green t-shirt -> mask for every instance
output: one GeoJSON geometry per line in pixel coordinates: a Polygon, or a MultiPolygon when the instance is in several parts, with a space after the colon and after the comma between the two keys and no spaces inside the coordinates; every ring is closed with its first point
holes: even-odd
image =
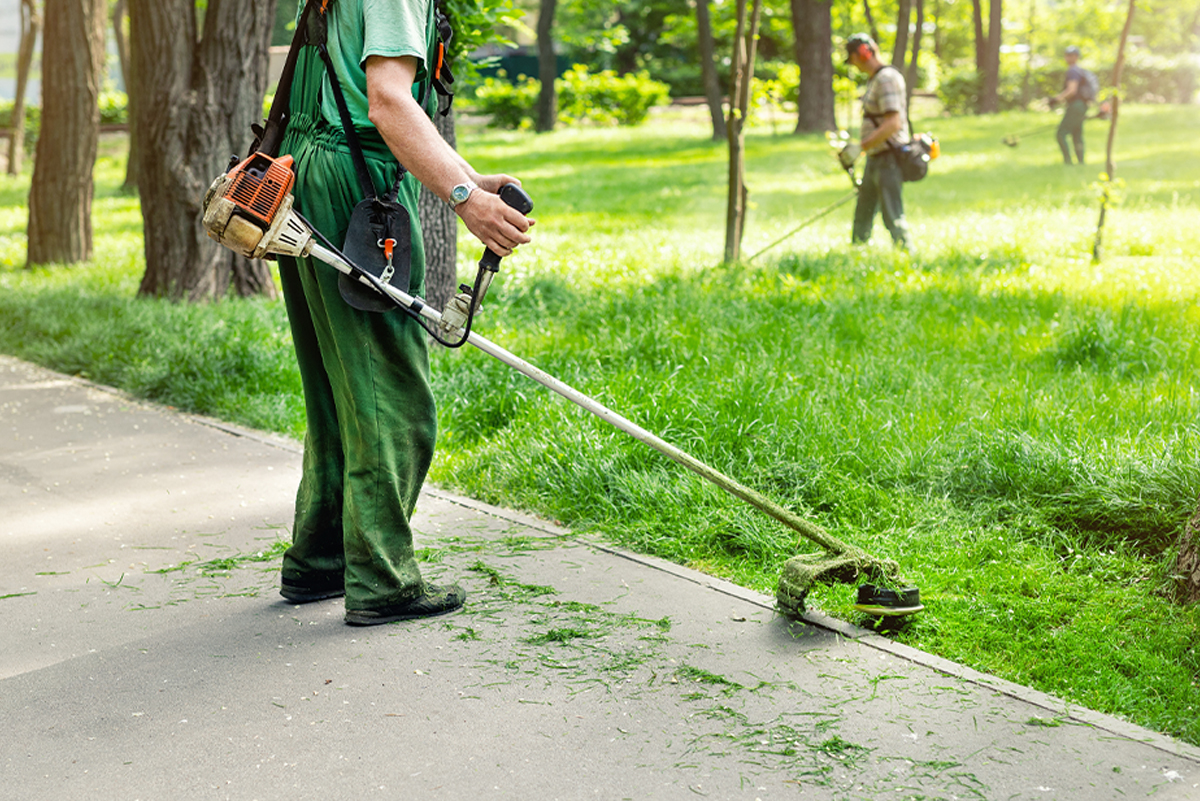
{"type": "MultiPolygon", "coordinates": [[[[426,58],[432,51],[435,30],[432,21],[432,0],[334,0],[330,9],[327,47],[345,97],[351,118],[357,128],[373,128],[368,116],[365,67],[367,58],[372,55],[389,57],[412,56],[418,58],[419,64],[414,85],[414,97],[419,97],[421,87],[427,79],[426,58]]],[[[325,75],[322,93],[322,117],[334,127],[341,128],[341,122],[335,99],[329,85],[330,76],[325,75]]]]}

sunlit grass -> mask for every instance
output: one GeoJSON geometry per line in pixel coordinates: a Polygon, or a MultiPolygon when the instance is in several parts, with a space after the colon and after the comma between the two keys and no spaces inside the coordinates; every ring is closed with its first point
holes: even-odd
{"type": "MultiPolygon", "coordinates": [[[[849,205],[745,265],[722,266],[726,148],[708,140],[702,117],[671,112],[638,130],[575,129],[541,135],[463,130],[459,142],[478,167],[520,175],[535,201],[536,241],[505,262],[476,330],[713,465],[874,553],[896,559],[929,608],[895,636],[937,654],[1200,743],[1198,610],[1168,600],[1174,544],[1200,490],[1200,346],[1194,345],[1197,324],[1200,168],[1189,133],[1200,120],[1197,108],[1128,107],[1122,119],[1117,170],[1125,197],[1108,219],[1103,263],[1091,263],[1104,125],[1087,123],[1091,164],[1061,166],[1052,130],[1004,148],[1002,137],[1049,123],[1050,114],[916,121],[940,135],[944,154],[926,181],[905,189],[915,252],[895,253],[879,225],[871,247],[849,248],[849,205]]],[[[783,561],[800,550],[795,535],[475,350],[434,352],[441,436],[433,478],[484,500],[534,510],[571,526],[771,592],[783,561]]],[[[27,179],[0,181],[0,349],[179,406],[293,434],[302,433],[302,403],[280,302],[231,302],[195,307],[132,298],[142,269],[137,203],[116,190],[124,174],[118,152],[98,166],[96,258],[88,266],[23,271],[27,179]]],[[[751,254],[846,192],[848,184],[821,136],[774,135],[762,124],[748,138],[751,210],[744,251],[751,254]]],[[[856,620],[845,586],[815,590],[815,605],[856,620]]],[[[464,235],[459,244],[462,274],[471,273],[480,248],[464,235]]]]}

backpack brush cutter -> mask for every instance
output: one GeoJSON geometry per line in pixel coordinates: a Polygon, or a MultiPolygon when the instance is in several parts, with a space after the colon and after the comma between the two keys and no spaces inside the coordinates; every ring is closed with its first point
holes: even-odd
{"type": "MultiPolygon", "coordinates": [[[[922,609],[917,587],[899,587],[898,565],[892,560],[881,560],[828,534],[825,530],[728,477],[541,370],[470,330],[470,323],[501,260],[489,250],[483,256],[474,288],[463,285],[441,314],[422,300],[394,287],[356,265],[293,209],[292,159],[288,156],[275,158],[259,152],[232,166],[214,181],[205,196],[203,226],[211,238],[248,259],[278,256],[315,258],[387,296],[399,308],[416,319],[440,341],[456,346],[467,342],[720,487],[824,548],[826,553],[801,554],[786,561],[776,595],[781,611],[797,615],[805,611],[804,599],[814,582],[849,582],[861,576],[874,583],[859,587],[856,608],[876,617],[904,616],[922,609]]],[[[509,183],[499,194],[509,205],[528,215],[533,203],[519,186],[509,183]]]]}

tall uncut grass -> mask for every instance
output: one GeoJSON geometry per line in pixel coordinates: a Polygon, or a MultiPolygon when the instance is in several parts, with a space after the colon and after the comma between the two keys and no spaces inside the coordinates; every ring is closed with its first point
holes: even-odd
{"type": "MultiPolygon", "coordinates": [[[[1004,148],[1002,136],[1046,124],[1049,114],[926,120],[941,138],[944,154],[926,181],[905,188],[917,249],[909,255],[892,251],[880,224],[871,247],[850,248],[848,206],[745,265],[722,266],[725,150],[707,141],[701,119],[666,112],[641,129],[573,129],[542,136],[463,130],[460,145],[479,168],[518,174],[535,200],[536,242],[505,262],[477,330],[677,445],[877,555],[895,558],[929,607],[893,636],[926,650],[1200,744],[1200,610],[1170,600],[1173,549],[1200,491],[1200,359],[1195,342],[1200,161],[1189,132],[1200,120],[1198,108],[1128,107],[1122,113],[1117,174],[1125,182],[1123,203],[1108,217],[1104,263],[1090,264],[1099,167],[1063,167],[1050,133],[1004,148]]],[[[467,349],[433,354],[442,434],[433,479],[488,501],[521,507],[770,593],[786,558],[809,547],[791,533],[480,353],[467,349]]],[[[257,301],[190,307],[132,298],[142,269],[136,200],[119,196],[120,142],[98,166],[97,257],[90,266],[22,271],[25,179],[0,181],[0,350],[130,389],[158,401],[292,434],[302,433],[302,404],[281,303],[257,301]]],[[[775,136],[763,123],[748,138],[751,210],[745,252],[753,253],[847,191],[846,181],[820,137],[775,136]]],[[[812,604],[854,620],[849,587],[815,590],[812,604]]],[[[1106,130],[1090,122],[1086,133],[1096,163],[1106,130]]],[[[479,247],[463,236],[461,266],[467,275],[479,247]]]]}

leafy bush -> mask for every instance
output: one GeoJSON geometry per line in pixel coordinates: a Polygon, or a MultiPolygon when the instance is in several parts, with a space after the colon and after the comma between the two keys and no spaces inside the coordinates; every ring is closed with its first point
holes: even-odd
{"type": "MultiPolygon", "coordinates": [[[[1200,67],[1185,58],[1162,57],[1142,51],[1133,51],[1126,60],[1122,74],[1124,99],[1137,102],[1190,103],[1200,85],[1200,67]]],[[[1023,63],[1002,64],[1000,91],[1000,110],[1023,109],[1032,101],[1058,93],[1063,88],[1066,69],[1064,64],[1054,64],[1031,71],[1027,88],[1023,63]]],[[[952,114],[967,114],[975,112],[982,87],[982,78],[972,66],[951,71],[940,80],[938,93],[946,111],[952,114]]],[[[1112,65],[1084,65],[1095,73],[1100,81],[1102,99],[1111,90],[1112,65]]]]}
{"type": "Polygon", "coordinates": [[[570,122],[586,120],[609,125],[637,125],[644,121],[651,107],[669,101],[668,85],[652,79],[645,71],[621,76],[609,70],[591,74],[585,66],[576,64],[556,82],[561,118],[570,122]]]}
{"type": "MultiPolygon", "coordinates": [[[[585,66],[576,64],[556,82],[560,119],[568,124],[585,120],[604,125],[636,125],[644,121],[651,107],[669,101],[669,91],[666,84],[653,80],[644,72],[622,76],[608,70],[597,73],[589,72],[585,66]]],[[[475,100],[480,111],[491,116],[491,127],[521,129],[530,127],[536,112],[536,103],[540,88],[540,81],[523,78],[514,83],[499,78],[486,78],[481,86],[476,89],[475,100]]]]}
{"type": "MultiPolygon", "coordinates": [[[[1125,99],[1140,102],[1190,103],[1195,96],[1200,80],[1200,65],[1185,57],[1163,57],[1144,51],[1136,50],[1127,57],[1121,78],[1125,89],[1125,99]]],[[[1112,74],[1110,68],[1100,74],[1102,83],[1112,74]]]]}
{"type": "Polygon", "coordinates": [[[128,98],[125,92],[117,91],[105,91],[100,94],[99,98],[100,120],[101,124],[125,124],[129,122],[128,115],[128,98]]]}
{"type": "Polygon", "coordinates": [[[526,79],[513,83],[503,79],[487,77],[475,92],[475,101],[480,111],[491,116],[490,127],[509,129],[524,129],[532,126],[538,94],[540,90],[540,82],[526,79]]]}

